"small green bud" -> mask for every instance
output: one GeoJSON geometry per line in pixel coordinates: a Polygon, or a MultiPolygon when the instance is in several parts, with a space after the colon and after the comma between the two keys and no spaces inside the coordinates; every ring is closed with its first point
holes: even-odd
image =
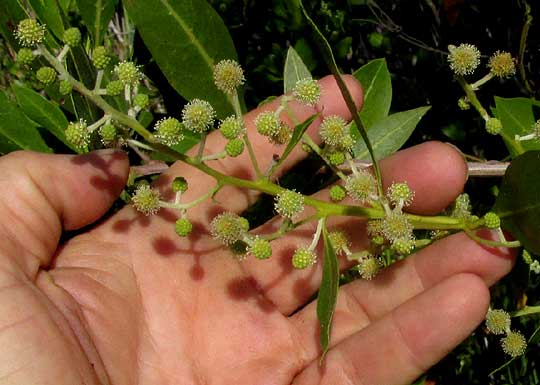
{"type": "Polygon", "coordinates": [[[405,238],[401,239],[396,239],[392,244],[392,250],[394,250],[397,254],[405,256],[409,255],[414,250],[415,244],[414,240],[409,238],[405,238]]]}
{"type": "Polygon", "coordinates": [[[182,124],[176,119],[172,117],[167,117],[169,118],[164,118],[158,121],[154,127],[155,131],[155,136],[159,142],[170,146],[179,143],[184,137],[182,131],[182,124]]]}
{"type": "Polygon", "coordinates": [[[510,330],[510,326],[511,322],[510,315],[505,311],[500,309],[494,310],[490,309],[486,315],[486,326],[490,333],[497,334],[495,335],[503,334],[507,331],[510,330]]]}
{"type": "Polygon", "coordinates": [[[90,134],[87,128],[86,122],[82,119],[78,122],[73,122],[69,123],[65,131],[66,140],[79,150],[83,152],[88,151],[88,146],[90,142],[90,134]]]}
{"type": "Polygon", "coordinates": [[[107,84],[106,89],[107,95],[112,96],[117,96],[121,94],[124,90],[124,85],[121,81],[117,80],[112,80],[114,81],[111,81],[107,84]]]}
{"type": "Polygon", "coordinates": [[[145,109],[149,106],[150,102],[149,96],[148,95],[143,93],[139,93],[134,97],[133,101],[133,105],[141,109],[145,109]]]}
{"type": "Polygon", "coordinates": [[[469,75],[473,73],[480,63],[480,53],[476,46],[469,44],[461,44],[457,47],[451,45],[448,47],[449,51],[448,62],[449,60],[450,67],[454,72],[455,74],[464,76],[465,75],[469,75]]]}
{"type": "Polygon", "coordinates": [[[28,48],[22,48],[18,51],[16,61],[23,65],[29,65],[34,61],[35,57],[32,50],[28,48]]]}
{"type": "Polygon", "coordinates": [[[533,263],[533,259],[529,252],[527,250],[523,249],[522,253],[522,257],[524,261],[527,265],[531,265],[533,263]]]}
{"type": "Polygon", "coordinates": [[[524,336],[520,332],[516,331],[509,331],[506,336],[501,339],[501,344],[504,352],[512,357],[517,357],[524,354],[525,350],[526,350],[527,342],[524,336]]]}
{"type": "Polygon", "coordinates": [[[346,197],[346,191],[342,186],[338,185],[335,185],[331,187],[329,191],[330,197],[332,201],[338,202],[342,200],[346,197]]]}
{"type": "Polygon", "coordinates": [[[256,118],[254,122],[257,130],[261,135],[269,137],[275,136],[279,133],[281,124],[280,120],[276,116],[276,114],[272,111],[266,111],[259,114],[256,118]]]}
{"type": "Polygon", "coordinates": [[[23,47],[31,47],[42,42],[44,39],[46,30],[44,25],[40,25],[36,20],[32,19],[25,19],[20,21],[15,32],[15,37],[23,47]]]}
{"type": "Polygon", "coordinates": [[[92,56],[92,60],[94,65],[96,69],[101,70],[106,68],[109,63],[111,59],[108,55],[107,52],[106,48],[103,46],[97,46],[93,51],[92,56]]]}
{"type": "Polygon", "coordinates": [[[234,114],[224,119],[221,123],[219,127],[220,132],[226,139],[231,140],[237,138],[245,132],[245,128],[243,123],[241,119],[238,119],[234,114]]]}
{"type": "Polygon", "coordinates": [[[155,214],[159,211],[160,207],[160,199],[159,194],[157,190],[151,188],[148,184],[144,183],[139,185],[131,199],[132,205],[140,212],[146,215],[151,215],[155,214]]]}
{"type": "Polygon", "coordinates": [[[534,260],[530,265],[530,270],[536,274],[540,274],[540,261],[536,260],[534,260]]]}
{"type": "Polygon", "coordinates": [[[462,97],[458,99],[458,107],[462,110],[469,110],[471,106],[467,98],[466,97],[462,97]]]}
{"type": "Polygon", "coordinates": [[[194,99],[192,101],[185,105],[182,111],[182,121],[186,129],[198,133],[203,133],[213,127],[215,112],[211,104],[204,100],[194,99]]]}
{"type": "Polygon", "coordinates": [[[275,209],[279,214],[285,218],[292,219],[304,210],[304,196],[296,191],[290,190],[282,190],[275,198],[275,209]]]}
{"type": "Polygon", "coordinates": [[[74,47],[80,44],[81,40],[81,34],[78,28],[73,27],[66,30],[65,31],[63,37],[63,42],[70,47],[74,47]]]}
{"type": "Polygon", "coordinates": [[[485,123],[485,128],[488,133],[493,135],[497,135],[501,133],[502,131],[502,124],[500,120],[496,118],[490,117],[485,123]]]}
{"type": "Polygon", "coordinates": [[[69,81],[64,79],[59,82],[59,93],[62,95],[69,95],[72,91],[72,85],[69,81]]]}
{"type": "Polygon", "coordinates": [[[321,94],[321,89],[319,83],[315,80],[311,78],[305,78],[298,81],[295,85],[292,92],[294,98],[301,103],[310,106],[315,106],[318,102],[320,98],[321,94]]]}
{"type": "Polygon", "coordinates": [[[249,231],[250,227],[249,221],[245,218],[243,217],[239,217],[239,221],[240,225],[245,232],[249,231]]]}
{"type": "Polygon", "coordinates": [[[142,78],[142,74],[138,66],[134,62],[130,61],[123,61],[115,66],[115,71],[120,81],[125,85],[129,85],[136,86],[142,78]]]}
{"type": "Polygon", "coordinates": [[[371,239],[372,244],[376,246],[382,246],[385,242],[385,238],[381,235],[376,235],[378,236],[373,236],[371,239]]]}
{"type": "Polygon", "coordinates": [[[342,165],[345,162],[346,158],[345,153],[340,151],[336,151],[329,154],[328,159],[330,164],[336,166],[342,165]]]}
{"type": "Polygon", "coordinates": [[[387,189],[387,196],[391,202],[395,205],[408,206],[411,204],[414,197],[414,192],[410,188],[407,183],[394,183],[387,189]]]}
{"type": "Polygon", "coordinates": [[[257,237],[251,244],[248,248],[248,252],[256,258],[261,260],[269,258],[272,254],[271,246],[269,241],[261,238],[257,237]]]}
{"type": "Polygon", "coordinates": [[[368,35],[368,40],[370,45],[375,48],[378,48],[382,46],[384,40],[384,36],[381,33],[377,32],[373,32],[368,35]]]}
{"type": "Polygon", "coordinates": [[[177,177],[173,180],[172,184],[172,188],[173,192],[177,193],[178,192],[183,192],[187,191],[188,188],[188,184],[187,180],[183,177],[177,177]]]}
{"type": "Polygon", "coordinates": [[[378,258],[373,256],[369,256],[369,257],[361,261],[358,266],[358,270],[360,275],[363,279],[370,280],[374,278],[378,273],[382,267],[382,263],[378,258]]]}
{"type": "Polygon", "coordinates": [[[182,237],[186,237],[187,236],[192,232],[193,228],[193,226],[191,222],[186,218],[180,218],[176,221],[175,226],[175,230],[178,235],[182,237]]]}
{"type": "Polygon", "coordinates": [[[347,251],[350,244],[348,239],[344,232],[342,231],[333,231],[328,234],[328,237],[337,256],[338,255],[344,253],[347,251]]]}
{"type": "Polygon", "coordinates": [[[459,218],[469,218],[471,215],[471,207],[470,198],[467,193],[461,193],[456,199],[454,203],[454,207],[452,211],[451,216],[459,218]]]}
{"type": "Polygon", "coordinates": [[[496,229],[500,227],[500,219],[498,215],[493,212],[489,212],[485,214],[483,218],[485,226],[490,229],[496,229]]]}
{"type": "Polygon", "coordinates": [[[244,143],[242,139],[238,138],[230,140],[227,144],[226,143],[225,150],[228,156],[232,157],[236,157],[242,154],[242,153],[244,149],[244,143]]]}
{"type": "Polygon", "coordinates": [[[316,256],[314,252],[306,248],[298,248],[294,253],[292,259],[292,264],[295,269],[304,269],[313,265],[316,261],[316,256]]]}
{"type": "Polygon", "coordinates": [[[372,200],[374,195],[376,195],[376,185],[375,180],[371,174],[366,171],[362,170],[355,174],[348,176],[345,182],[345,188],[349,196],[350,196],[355,200],[362,202],[368,202],[372,200]]]}
{"type": "Polygon", "coordinates": [[[44,66],[39,69],[36,74],[36,78],[42,83],[47,86],[53,84],[57,77],[57,73],[52,67],[44,66]]]}
{"type": "Polygon", "coordinates": [[[117,131],[116,127],[112,124],[110,123],[106,123],[99,128],[99,133],[101,140],[102,143],[107,146],[108,145],[112,144],[115,140],[117,135],[117,131]]]}
{"type": "Polygon", "coordinates": [[[236,61],[227,59],[221,61],[214,66],[213,76],[216,87],[222,91],[227,94],[233,94],[245,81],[243,71],[240,65],[236,61]]]}
{"type": "Polygon", "coordinates": [[[490,68],[490,72],[495,76],[501,78],[507,78],[512,76],[516,74],[516,69],[515,62],[510,53],[506,52],[496,51],[489,59],[488,67],[490,68]]]}
{"type": "Polygon", "coordinates": [[[237,241],[242,240],[242,239],[246,232],[245,225],[245,219],[231,212],[225,212],[214,217],[210,224],[211,234],[217,240],[226,245],[230,245],[237,241]]]}

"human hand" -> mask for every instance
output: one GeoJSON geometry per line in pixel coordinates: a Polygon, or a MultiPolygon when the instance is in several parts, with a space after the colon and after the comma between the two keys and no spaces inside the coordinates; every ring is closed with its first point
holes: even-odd
{"type": "MultiPolygon", "coordinates": [[[[122,189],[129,169],[125,155],[108,151],[79,156],[16,153],[0,158],[0,206],[2,214],[0,225],[0,383],[13,384],[273,384],[348,384],[381,385],[408,384],[452,349],[481,323],[489,303],[488,287],[509,271],[514,260],[507,249],[487,249],[462,234],[452,235],[391,266],[371,281],[356,281],[341,287],[334,319],[330,349],[322,368],[317,364],[320,353],[315,303],[306,304],[320,283],[321,263],[303,271],[292,270],[290,259],[295,245],[309,242],[313,230],[307,225],[274,242],[271,259],[237,261],[207,233],[208,223],[220,211],[242,212],[258,196],[232,187],[223,188],[216,196],[218,203],[201,204],[188,212],[196,230],[185,240],[174,233],[175,212],[164,210],[154,217],[145,217],[128,207],[58,247],[62,231],[81,228],[102,216],[122,189]]],[[[416,193],[410,212],[426,214],[436,213],[448,205],[462,189],[467,173],[461,156],[449,146],[439,143],[426,143],[402,151],[381,162],[385,183],[406,180],[416,193]]],[[[176,163],[159,182],[164,195],[173,177],[182,174],[191,184],[184,198],[188,201],[208,191],[215,181],[187,165],[176,163]]],[[[323,113],[350,117],[332,77],[321,79],[323,113]]],[[[247,157],[215,161],[213,166],[227,173],[250,178],[247,157]]],[[[357,219],[341,219],[333,223],[353,237],[355,246],[366,244],[362,221],[357,219]]],[[[274,149],[263,138],[251,137],[263,169],[270,163],[274,149]]],[[[211,134],[206,142],[209,148],[221,150],[224,144],[218,135],[211,134]]],[[[359,104],[363,92],[350,77],[346,81],[359,104]]],[[[313,112],[307,107],[294,106],[298,117],[305,118],[313,112]]],[[[288,160],[289,167],[303,155],[296,151],[288,160]]],[[[271,221],[260,229],[266,231],[276,225],[271,221]]],[[[251,112],[246,118],[249,123],[258,112],[251,112]]],[[[317,121],[309,130],[316,133],[317,121]]],[[[349,264],[342,259],[342,269],[349,264]]]]}

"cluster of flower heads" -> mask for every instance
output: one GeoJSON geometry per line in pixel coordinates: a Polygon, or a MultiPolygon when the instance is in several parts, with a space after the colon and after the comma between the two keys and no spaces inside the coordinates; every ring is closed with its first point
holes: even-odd
{"type": "Polygon", "coordinates": [[[501,345],[504,352],[512,357],[517,357],[525,353],[527,342],[525,338],[519,331],[510,330],[511,320],[510,316],[506,311],[499,309],[494,310],[490,309],[486,316],[486,327],[491,334],[504,335],[501,339],[501,345]]]}

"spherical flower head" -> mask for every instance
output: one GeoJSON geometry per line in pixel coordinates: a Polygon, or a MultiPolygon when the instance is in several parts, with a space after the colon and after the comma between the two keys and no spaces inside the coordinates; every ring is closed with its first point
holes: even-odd
{"type": "Polygon", "coordinates": [[[121,94],[124,90],[124,84],[119,80],[114,80],[112,81],[111,81],[107,84],[106,89],[107,95],[112,96],[117,96],[121,94]]]}
{"type": "Polygon", "coordinates": [[[285,218],[289,219],[293,219],[300,213],[304,210],[304,196],[296,191],[290,190],[284,190],[276,195],[275,200],[275,209],[279,214],[285,218]]]}
{"type": "Polygon", "coordinates": [[[290,140],[292,133],[291,129],[289,127],[286,123],[282,122],[280,122],[280,126],[278,132],[274,135],[270,137],[270,142],[275,144],[282,145],[286,143],[290,140]]]}
{"type": "Polygon", "coordinates": [[[366,171],[361,170],[356,174],[352,174],[348,176],[345,182],[345,188],[349,196],[358,201],[363,203],[371,201],[373,196],[376,194],[376,185],[375,180],[371,174],[366,171]]]}
{"type": "Polygon", "coordinates": [[[220,123],[219,130],[224,137],[229,140],[235,139],[244,134],[245,130],[245,127],[242,120],[237,118],[235,115],[233,115],[226,118],[220,123]]]}
{"type": "Polygon", "coordinates": [[[368,35],[368,39],[369,43],[372,47],[377,48],[381,47],[384,41],[384,35],[378,32],[373,32],[368,35]]]}
{"type": "Polygon", "coordinates": [[[204,100],[194,99],[192,101],[185,105],[182,111],[182,117],[185,128],[196,133],[203,133],[213,127],[215,112],[210,103],[204,100]]]}
{"type": "Polygon", "coordinates": [[[18,51],[16,59],[20,64],[25,65],[29,65],[34,61],[35,57],[32,50],[28,48],[22,48],[18,51]]]}
{"type": "Polygon", "coordinates": [[[125,85],[129,85],[133,86],[137,85],[142,78],[142,74],[138,66],[134,62],[130,61],[123,61],[115,66],[115,71],[117,75],[119,80],[125,85]]]}
{"type": "Polygon", "coordinates": [[[87,125],[85,121],[81,119],[81,120],[77,122],[73,122],[69,123],[64,133],[65,133],[66,140],[79,150],[84,152],[88,151],[88,146],[90,142],[90,134],[87,128],[87,125]]]}
{"type": "Polygon", "coordinates": [[[506,336],[501,339],[501,344],[504,352],[512,357],[517,357],[523,354],[526,350],[527,342],[524,336],[520,332],[516,331],[509,331],[506,336]]]}
{"type": "Polygon", "coordinates": [[[72,91],[73,87],[71,83],[67,80],[64,79],[59,82],[59,93],[62,95],[69,95],[72,91]]]}
{"type": "Polygon", "coordinates": [[[341,116],[335,115],[331,115],[324,118],[320,126],[319,134],[323,142],[328,145],[336,147],[339,147],[344,137],[347,133],[346,127],[347,123],[341,116]]]}
{"type": "Polygon", "coordinates": [[[182,237],[186,237],[187,236],[192,232],[193,228],[193,226],[191,222],[186,218],[180,218],[176,221],[175,226],[175,230],[178,235],[182,237]]]}
{"type": "Polygon", "coordinates": [[[338,202],[342,200],[346,197],[346,191],[342,186],[338,185],[335,185],[330,188],[329,193],[330,195],[330,199],[335,202],[338,202]]]}
{"type": "Polygon", "coordinates": [[[226,143],[225,150],[228,156],[232,157],[236,157],[242,154],[244,150],[244,141],[239,138],[238,138],[230,140],[227,144],[226,143]]]}
{"type": "Polygon", "coordinates": [[[410,188],[407,183],[394,183],[387,189],[387,196],[390,201],[395,205],[408,206],[412,203],[414,196],[414,192],[410,188]]]}
{"type": "Polygon", "coordinates": [[[160,207],[160,198],[159,194],[157,190],[153,189],[147,184],[143,183],[138,186],[134,194],[131,199],[131,203],[137,210],[145,215],[151,215],[155,214],[159,211],[160,207]]]}
{"type": "Polygon", "coordinates": [[[217,240],[226,245],[230,245],[237,241],[241,240],[246,233],[245,219],[231,212],[225,212],[214,217],[210,224],[211,234],[217,240]]]}
{"type": "Polygon", "coordinates": [[[454,71],[455,74],[463,76],[472,74],[477,67],[480,63],[480,53],[476,46],[469,44],[461,44],[457,47],[452,45],[448,47],[450,53],[448,57],[448,60],[450,64],[450,68],[454,71]]]}
{"type": "Polygon", "coordinates": [[[139,93],[134,97],[133,101],[133,105],[141,109],[145,109],[149,106],[150,102],[149,96],[148,95],[143,93],[139,93]]]}
{"type": "Polygon", "coordinates": [[[372,238],[374,237],[383,236],[384,234],[384,221],[381,219],[373,219],[368,221],[366,230],[368,235],[372,238]]]}
{"type": "Polygon", "coordinates": [[[502,124],[500,120],[496,118],[492,117],[488,118],[488,119],[485,124],[485,128],[488,133],[493,135],[497,135],[501,133],[502,131],[502,124]]]}
{"type": "Polygon", "coordinates": [[[184,137],[182,133],[182,124],[176,119],[172,117],[167,117],[169,118],[164,118],[158,121],[155,126],[155,136],[159,142],[170,146],[179,143],[184,137]]]}
{"type": "Polygon", "coordinates": [[[321,93],[321,89],[319,83],[315,80],[311,78],[305,78],[298,81],[295,85],[292,92],[295,99],[301,103],[310,106],[315,106],[320,99],[321,93]]]}
{"type": "Polygon", "coordinates": [[[510,326],[511,322],[510,315],[505,311],[500,309],[492,310],[490,309],[486,316],[486,326],[489,331],[494,334],[503,334],[507,331],[510,330],[510,326]]]}
{"type": "Polygon", "coordinates": [[[470,103],[466,97],[462,97],[458,99],[458,107],[462,110],[469,110],[471,107],[470,103]]]}
{"type": "Polygon", "coordinates": [[[409,255],[414,250],[415,244],[414,240],[409,238],[406,238],[402,239],[396,239],[392,244],[392,248],[396,253],[400,255],[405,256],[409,255]]]}
{"type": "Polygon", "coordinates": [[[516,69],[515,62],[510,53],[506,52],[496,51],[490,58],[488,64],[491,74],[497,77],[503,78],[507,78],[512,76],[516,74],[516,69]]]}
{"type": "Polygon", "coordinates": [[[99,128],[99,133],[101,140],[102,143],[106,146],[107,146],[113,143],[116,139],[117,135],[117,131],[116,127],[112,124],[110,123],[106,123],[99,128]]]}
{"type": "Polygon", "coordinates": [[[496,213],[492,212],[489,212],[485,214],[483,218],[485,226],[490,229],[496,229],[500,227],[500,218],[496,213]]]}
{"type": "Polygon", "coordinates": [[[396,212],[392,212],[384,217],[382,221],[382,233],[386,239],[393,243],[399,240],[409,239],[413,239],[413,227],[408,218],[404,214],[396,212]]]}
{"type": "Polygon", "coordinates": [[[94,65],[96,69],[101,70],[106,68],[109,63],[111,59],[107,52],[106,48],[103,46],[99,46],[95,48],[94,49],[92,55],[92,60],[94,65]]]}
{"type": "Polygon", "coordinates": [[[63,42],[70,47],[74,47],[80,44],[81,40],[81,34],[79,29],[74,27],[71,28],[67,29],[66,29],[63,35],[63,42]]]}
{"type": "Polygon", "coordinates": [[[316,261],[316,257],[315,253],[307,248],[298,248],[294,253],[292,259],[292,264],[295,269],[304,269],[309,267],[313,265],[316,261]]]}
{"type": "Polygon", "coordinates": [[[43,84],[47,86],[53,84],[57,77],[57,72],[51,67],[46,66],[39,68],[39,69],[36,74],[36,78],[43,84]]]}
{"type": "Polygon", "coordinates": [[[216,87],[222,91],[227,94],[233,94],[245,81],[244,74],[242,69],[240,65],[234,60],[227,59],[221,61],[214,66],[213,76],[216,87]]]}
{"type": "Polygon", "coordinates": [[[252,255],[256,258],[261,260],[269,258],[272,254],[272,249],[269,241],[258,237],[256,237],[251,243],[248,248],[248,253],[252,255]]]}
{"type": "Polygon", "coordinates": [[[15,37],[23,47],[32,47],[40,43],[44,40],[46,30],[45,25],[41,25],[34,19],[25,19],[20,21],[15,32],[15,37]]]}
{"type": "Polygon", "coordinates": [[[265,136],[270,137],[274,136],[278,134],[280,130],[281,122],[273,111],[266,111],[259,114],[256,118],[254,122],[257,130],[261,135],[265,136]]]}
{"type": "Polygon", "coordinates": [[[381,261],[377,257],[373,256],[369,256],[361,261],[358,266],[358,270],[362,278],[368,280],[373,279],[377,275],[380,270],[382,266],[381,261]]]}
{"type": "Polygon", "coordinates": [[[333,231],[328,234],[328,237],[336,254],[338,255],[344,253],[348,250],[350,243],[347,237],[343,231],[333,231]]]}
{"type": "Polygon", "coordinates": [[[331,165],[337,166],[341,165],[345,162],[346,158],[345,153],[341,151],[334,151],[329,154],[328,159],[331,165]]]}
{"type": "Polygon", "coordinates": [[[176,193],[180,192],[182,193],[188,190],[188,184],[187,180],[183,177],[177,177],[173,180],[172,185],[172,191],[176,193]]]}

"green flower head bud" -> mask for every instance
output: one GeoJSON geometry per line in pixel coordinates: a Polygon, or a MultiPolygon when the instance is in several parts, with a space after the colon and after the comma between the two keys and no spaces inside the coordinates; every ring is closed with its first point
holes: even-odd
{"type": "Polygon", "coordinates": [[[255,125],[257,130],[261,135],[269,137],[275,136],[279,133],[281,126],[281,122],[273,111],[266,111],[261,113],[256,117],[255,121],[255,125]]]}
{"type": "Polygon", "coordinates": [[[96,69],[101,70],[106,68],[109,63],[111,59],[107,52],[106,48],[103,46],[97,46],[93,51],[92,56],[92,60],[94,65],[96,69]]]}
{"type": "Polygon", "coordinates": [[[464,97],[462,97],[458,99],[458,107],[462,110],[469,110],[471,106],[468,100],[468,98],[464,97]]]}
{"type": "Polygon", "coordinates": [[[315,264],[316,260],[316,256],[314,252],[306,248],[298,248],[294,253],[292,259],[292,264],[295,269],[304,269],[309,267],[315,264]]]}
{"type": "Polygon", "coordinates": [[[526,350],[527,342],[524,336],[520,332],[516,331],[509,331],[506,336],[501,339],[501,344],[504,352],[512,357],[517,357],[524,354],[525,350],[526,350]]]}
{"type": "Polygon", "coordinates": [[[217,240],[226,245],[230,245],[242,239],[246,233],[246,220],[235,214],[230,212],[225,212],[214,217],[210,224],[211,234],[217,240]]]}
{"type": "Polygon", "coordinates": [[[233,94],[237,89],[239,87],[244,84],[245,80],[242,68],[236,61],[227,59],[221,61],[214,66],[214,73],[213,71],[214,82],[217,88],[227,94],[233,94]]]}
{"type": "Polygon", "coordinates": [[[25,19],[20,21],[15,32],[15,36],[19,43],[24,47],[32,47],[40,43],[44,40],[46,29],[44,25],[40,25],[36,20],[32,19],[25,19]]]}
{"type": "Polygon", "coordinates": [[[338,255],[344,253],[349,249],[350,243],[347,237],[343,231],[333,231],[328,234],[328,237],[337,256],[338,255]]]}
{"type": "Polygon", "coordinates": [[[338,202],[342,200],[346,197],[346,191],[342,186],[338,185],[335,185],[330,188],[329,192],[331,200],[335,202],[338,202]]]}
{"type": "Polygon", "coordinates": [[[400,206],[408,206],[412,203],[414,196],[414,192],[410,188],[407,183],[394,183],[387,189],[387,196],[390,201],[395,205],[400,206]]]}
{"type": "Polygon", "coordinates": [[[134,194],[131,199],[131,203],[138,211],[146,215],[151,215],[155,214],[159,211],[160,207],[160,198],[159,194],[157,190],[153,189],[147,184],[143,183],[138,186],[134,194]]]}
{"type": "Polygon", "coordinates": [[[80,44],[81,40],[81,34],[79,29],[74,27],[73,27],[66,30],[65,31],[63,37],[63,42],[70,47],[74,47],[80,44]]]}
{"type": "Polygon", "coordinates": [[[373,32],[368,35],[368,40],[370,45],[375,48],[379,48],[383,44],[384,38],[384,37],[381,33],[377,32],[373,32]]]}
{"type": "Polygon", "coordinates": [[[527,265],[531,265],[533,263],[533,259],[529,252],[527,250],[523,249],[522,253],[522,257],[524,261],[527,265]]]}
{"type": "Polygon", "coordinates": [[[143,77],[141,72],[138,66],[134,62],[128,61],[123,61],[116,65],[114,69],[117,75],[119,80],[125,85],[129,85],[134,86],[138,84],[143,77]]]}
{"type": "Polygon", "coordinates": [[[412,239],[413,237],[413,227],[408,218],[404,214],[396,212],[393,212],[388,215],[386,215],[382,221],[382,233],[386,239],[393,243],[399,240],[412,239]]]}
{"type": "Polygon", "coordinates": [[[238,138],[230,140],[227,144],[226,143],[225,150],[228,156],[232,157],[236,157],[242,154],[244,150],[244,143],[242,139],[238,138]]]}
{"type": "Polygon", "coordinates": [[[361,170],[356,174],[349,175],[345,182],[345,188],[349,196],[356,200],[360,202],[368,202],[372,200],[374,195],[376,195],[376,185],[375,180],[371,174],[366,171],[361,170]]]}
{"type": "Polygon", "coordinates": [[[117,135],[117,131],[116,127],[112,124],[110,123],[106,123],[99,128],[99,135],[102,143],[106,146],[111,145],[116,139],[117,135]]]}
{"type": "Polygon", "coordinates": [[[182,131],[182,124],[177,119],[172,117],[162,119],[157,122],[154,128],[155,132],[154,136],[158,139],[159,142],[170,146],[179,143],[184,137],[182,131]]]}
{"type": "Polygon", "coordinates": [[[121,94],[124,90],[124,84],[119,80],[114,80],[112,81],[111,81],[107,84],[106,89],[107,95],[112,96],[117,96],[121,94]]]}
{"type": "Polygon", "coordinates": [[[382,266],[381,262],[378,258],[373,256],[369,256],[361,261],[358,266],[358,270],[360,275],[363,279],[370,280],[374,278],[379,272],[382,266]]]}
{"type": "Polygon", "coordinates": [[[35,57],[32,50],[28,48],[22,48],[18,51],[16,59],[20,64],[25,65],[29,65],[34,61],[35,57]]]}
{"type": "Polygon", "coordinates": [[[459,218],[466,218],[470,217],[471,213],[471,207],[470,198],[468,194],[462,192],[456,199],[454,203],[454,207],[451,216],[459,218]]]}
{"type": "Polygon", "coordinates": [[[397,254],[405,256],[409,255],[414,250],[415,244],[414,240],[409,238],[405,238],[401,239],[396,239],[392,244],[392,250],[396,252],[397,254]]]}
{"type": "Polygon", "coordinates": [[[305,78],[298,81],[294,87],[292,93],[294,98],[301,103],[310,106],[315,106],[318,102],[320,98],[321,94],[321,89],[319,83],[315,80],[311,78],[305,78]]]}
{"type": "Polygon", "coordinates": [[[133,105],[141,109],[145,109],[149,106],[150,102],[149,96],[148,95],[143,93],[139,93],[134,97],[133,101],[133,105]]]}
{"type": "Polygon", "coordinates": [[[220,124],[219,129],[221,133],[226,139],[231,140],[237,138],[245,132],[245,128],[243,123],[241,119],[238,119],[234,114],[224,119],[220,124]]]}
{"type": "Polygon", "coordinates": [[[212,106],[206,101],[198,99],[193,99],[192,101],[185,105],[182,111],[182,117],[185,128],[196,133],[203,133],[213,127],[215,112],[212,106]]]}
{"type": "Polygon", "coordinates": [[[175,230],[178,235],[182,237],[186,237],[187,236],[192,232],[193,228],[193,226],[191,222],[186,218],[180,218],[176,221],[175,226],[175,230]]]}
{"type": "Polygon", "coordinates": [[[272,250],[269,241],[258,237],[256,237],[251,243],[248,248],[247,252],[253,256],[258,259],[265,259],[269,258],[272,254],[272,250]]]}
{"type": "Polygon", "coordinates": [[[483,218],[485,226],[490,229],[496,229],[500,227],[500,219],[498,215],[493,212],[489,212],[485,214],[483,218]]]}
{"type": "Polygon", "coordinates": [[[485,128],[488,133],[493,135],[497,135],[501,133],[502,131],[502,124],[500,120],[496,118],[492,117],[488,118],[488,119],[485,124],[485,128]]]}
{"type": "Polygon", "coordinates": [[[180,192],[182,193],[188,190],[188,183],[186,179],[183,177],[177,177],[173,180],[172,185],[172,189],[174,193],[180,192]]]}
{"type": "Polygon", "coordinates": [[[474,45],[470,44],[461,44],[457,47],[451,45],[448,47],[449,51],[448,62],[449,60],[450,67],[454,72],[455,74],[463,76],[472,74],[477,67],[480,63],[480,53],[478,49],[474,45]]]}
{"type": "Polygon", "coordinates": [[[87,128],[87,125],[85,121],[81,119],[81,120],[77,122],[73,122],[69,123],[65,131],[66,140],[79,150],[83,152],[88,151],[88,146],[90,142],[90,134],[87,128]]]}
{"type": "Polygon", "coordinates": [[[345,153],[341,151],[334,151],[329,154],[328,159],[331,165],[336,166],[342,165],[345,162],[346,158],[345,153]]]}
{"type": "Polygon", "coordinates": [[[296,191],[290,190],[284,190],[278,194],[275,198],[275,203],[274,207],[278,214],[288,219],[293,219],[300,213],[304,210],[304,196],[296,191]]]}
{"type": "Polygon", "coordinates": [[[62,95],[69,95],[72,91],[72,85],[69,81],[64,79],[59,82],[59,93],[62,95]]]}
{"type": "Polygon", "coordinates": [[[490,309],[486,315],[486,326],[490,333],[497,334],[497,335],[502,334],[510,330],[510,326],[511,322],[510,315],[506,311],[498,309],[496,310],[492,310],[490,309]]]}
{"type": "Polygon", "coordinates": [[[36,74],[36,78],[43,84],[47,86],[53,84],[57,77],[57,72],[51,67],[46,66],[39,68],[39,69],[36,74]]]}
{"type": "Polygon", "coordinates": [[[491,74],[497,77],[502,78],[507,78],[512,76],[516,74],[516,69],[515,62],[510,53],[506,52],[496,51],[490,58],[488,64],[491,74]]]}

